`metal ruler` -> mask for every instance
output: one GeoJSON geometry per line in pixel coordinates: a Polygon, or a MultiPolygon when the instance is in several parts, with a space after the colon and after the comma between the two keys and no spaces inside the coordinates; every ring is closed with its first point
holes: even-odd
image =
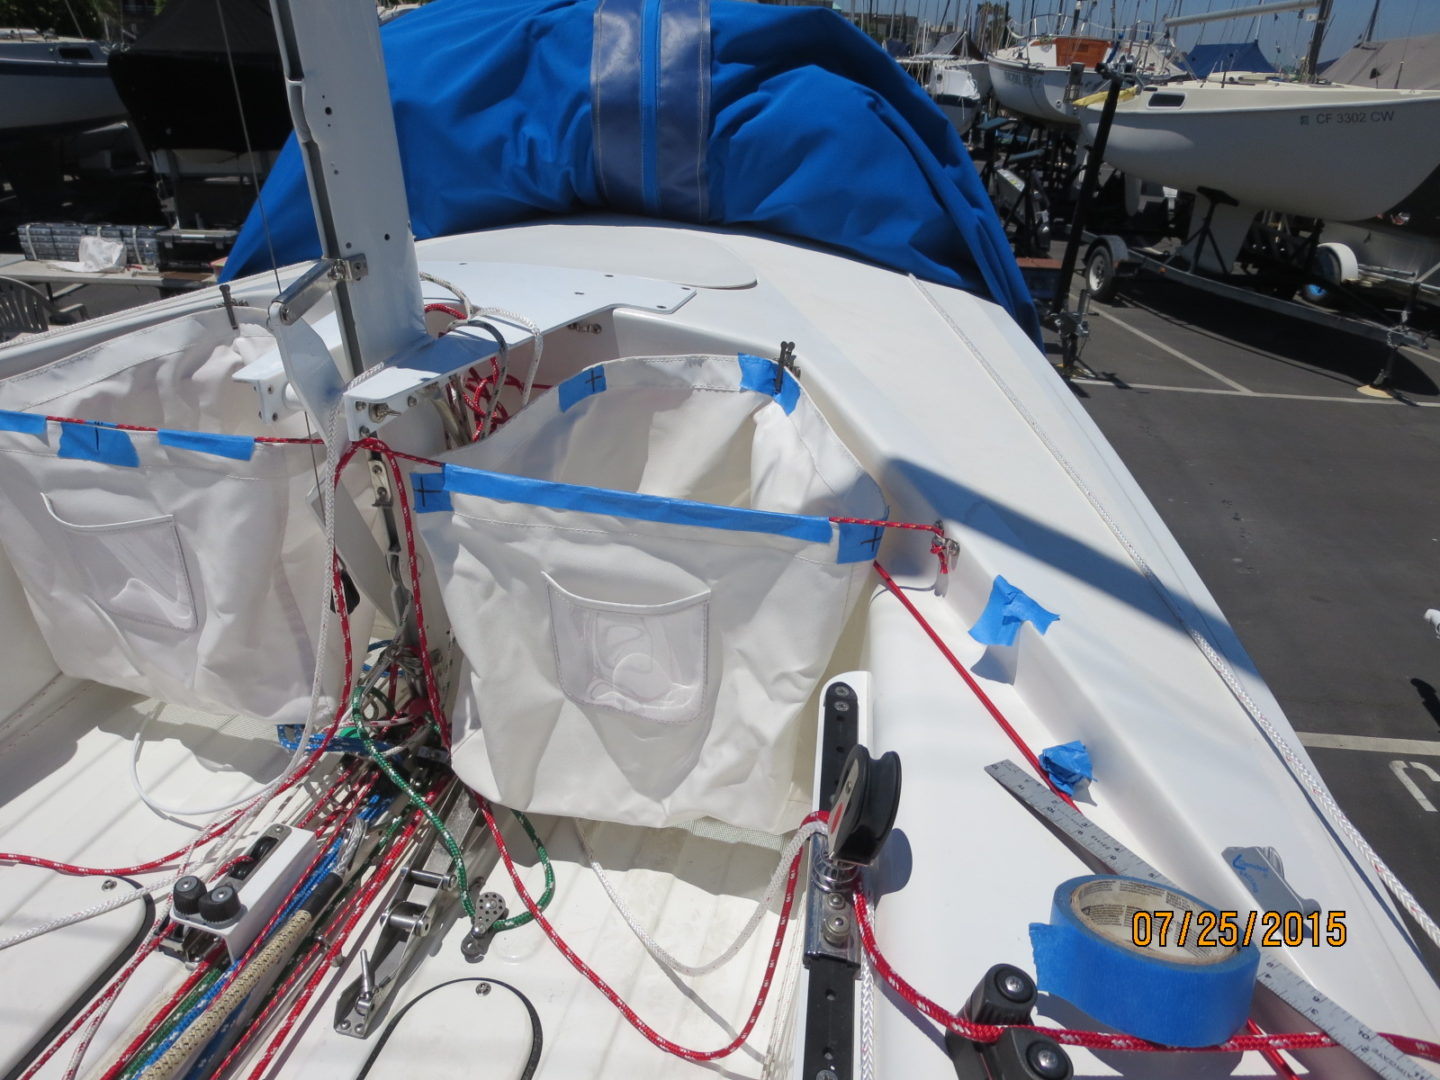
{"type": "MultiPolygon", "coordinates": [[[[1385,1080],[1435,1080],[1434,1075],[1414,1060],[1401,1053],[1390,1041],[1364,1024],[1276,958],[1263,952],[1256,980],[1385,1080]]],[[[1007,760],[987,766],[985,771],[1066,837],[1100,861],[1115,874],[1147,880],[1164,887],[1176,889],[1176,885],[1106,831],[1060,800],[1051,790],[1028,775],[1017,764],[1007,760]]]]}

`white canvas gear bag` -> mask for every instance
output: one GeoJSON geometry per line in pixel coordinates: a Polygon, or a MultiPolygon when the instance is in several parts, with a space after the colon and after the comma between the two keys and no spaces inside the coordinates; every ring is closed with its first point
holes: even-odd
{"type": "Polygon", "coordinates": [[[519,809],[660,827],[708,815],[741,827],[778,831],[794,827],[805,809],[790,800],[800,715],[824,671],[873,559],[876,528],[832,523],[830,517],[883,518],[884,500],[791,375],[767,359],[734,355],[631,358],[590,367],[540,397],[487,440],[447,455],[443,470],[413,472],[417,517],[465,663],[453,717],[452,765],[461,779],[487,796],[519,809]]]}

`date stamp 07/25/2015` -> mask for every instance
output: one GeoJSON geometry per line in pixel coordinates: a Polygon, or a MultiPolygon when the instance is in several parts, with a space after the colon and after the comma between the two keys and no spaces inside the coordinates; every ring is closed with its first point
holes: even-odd
{"type": "Polygon", "coordinates": [[[1269,947],[1312,945],[1344,946],[1347,939],[1344,911],[1318,912],[1238,911],[1138,910],[1132,916],[1131,942],[1137,949],[1158,946],[1229,948],[1257,945],[1269,947]]]}

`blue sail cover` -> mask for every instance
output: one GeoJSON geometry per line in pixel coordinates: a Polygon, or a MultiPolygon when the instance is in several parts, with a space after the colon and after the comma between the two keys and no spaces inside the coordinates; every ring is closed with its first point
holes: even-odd
{"type": "Polygon", "coordinates": [[[1225,44],[1197,44],[1186,53],[1186,59],[1195,75],[1203,78],[1213,73],[1231,71],[1272,73],[1277,70],[1266,57],[1257,41],[1225,44]]]}
{"type": "MultiPolygon", "coordinates": [[[[994,212],[955,130],[911,78],[868,38],[830,10],[717,0],[437,0],[384,26],[382,38],[414,234],[420,240],[576,212],[607,210],[709,225],[741,226],[815,242],[936,283],[957,286],[999,302],[1032,337],[1039,338],[1036,312],[994,212]]],[[[320,251],[300,155],[292,135],[262,191],[269,243],[259,206],[252,209],[225,267],[225,280],[270,267],[270,244],[280,265],[319,257],[320,251]]]]}

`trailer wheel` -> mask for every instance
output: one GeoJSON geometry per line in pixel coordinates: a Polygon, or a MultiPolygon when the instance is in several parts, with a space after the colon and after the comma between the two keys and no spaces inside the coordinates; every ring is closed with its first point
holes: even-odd
{"type": "Polygon", "coordinates": [[[1106,244],[1100,243],[1092,246],[1086,258],[1085,275],[1086,284],[1093,299],[1102,302],[1112,302],[1118,293],[1118,281],[1114,256],[1106,244]]]}

